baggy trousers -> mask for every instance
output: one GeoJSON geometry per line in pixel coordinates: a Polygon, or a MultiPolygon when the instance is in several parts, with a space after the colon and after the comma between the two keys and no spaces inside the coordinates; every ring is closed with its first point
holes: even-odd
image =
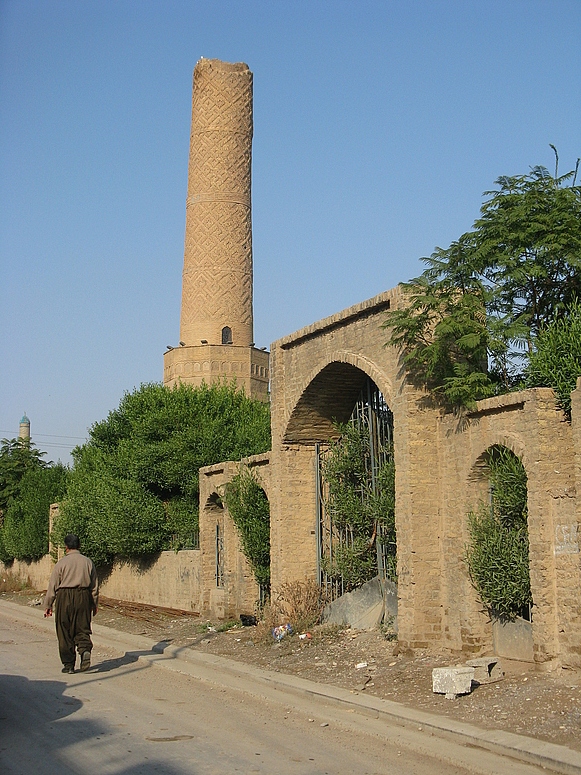
{"type": "Polygon", "coordinates": [[[91,631],[91,619],[93,608],[92,594],[88,588],[61,588],[57,591],[55,605],[55,621],[60,657],[63,664],[74,666],[76,657],[75,652],[75,646],[79,654],[92,650],[91,631]]]}

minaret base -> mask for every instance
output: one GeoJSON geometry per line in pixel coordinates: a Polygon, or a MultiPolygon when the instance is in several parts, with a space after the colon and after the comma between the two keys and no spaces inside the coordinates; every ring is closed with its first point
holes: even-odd
{"type": "Polygon", "coordinates": [[[238,388],[244,388],[246,396],[263,401],[269,401],[269,352],[251,347],[241,347],[233,345],[215,345],[207,344],[195,346],[179,346],[164,353],[164,386],[171,387],[181,382],[198,386],[204,382],[209,385],[218,382],[234,382],[238,388]]]}

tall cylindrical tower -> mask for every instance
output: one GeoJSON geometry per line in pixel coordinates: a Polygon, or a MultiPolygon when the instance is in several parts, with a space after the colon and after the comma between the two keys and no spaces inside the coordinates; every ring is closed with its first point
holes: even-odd
{"type": "Polygon", "coordinates": [[[21,420],[19,426],[19,438],[26,441],[30,441],[30,421],[25,412],[21,420]]]}
{"type": "Polygon", "coordinates": [[[212,59],[200,59],[194,70],[193,99],[186,213],[186,224],[179,347],[169,346],[164,356],[164,384],[169,387],[181,383],[197,385],[226,381],[244,389],[247,395],[262,400],[268,400],[269,375],[269,353],[255,347],[253,339],[251,197],[251,152],[253,128],[252,109],[252,74],[245,63],[232,64],[212,59]]]}
{"type": "Polygon", "coordinates": [[[180,339],[187,346],[197,346],[201,344],[249,346],[253,343],[251,198],[251,151],[253,128],[252,105],[252,74],[245,63],[228,63],[213,59],[200,59],[194,70],[193,98],[188,183],[180,333],[180,339]]]}

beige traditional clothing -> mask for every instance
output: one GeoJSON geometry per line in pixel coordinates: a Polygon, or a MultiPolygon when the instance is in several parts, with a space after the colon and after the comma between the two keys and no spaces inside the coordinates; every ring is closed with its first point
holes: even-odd
{"type": "Polygon", "coordinates": [[[92,649],[91,632],[91,617],[97,610],[99,590],[96,570],[92,561],[78,550],[70,549],[64,557],[58,561],[52,572],[44,602],[45,610],[52,609],[55,602],[55,621],[60,657],[65,668],[74,668],[76,658],[75,647],[82,659],[81,670],[90,664],[90,653],[92,649]]]}

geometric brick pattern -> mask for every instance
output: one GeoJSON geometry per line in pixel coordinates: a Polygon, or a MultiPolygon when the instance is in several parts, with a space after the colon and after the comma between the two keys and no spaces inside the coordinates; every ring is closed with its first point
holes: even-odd
{"type": "Polygon", "coordinates": [[[194,75],[185,240],[180,333],[180,340],[193,347],[204,340],[211,344],[221,344],[221,330],[227,325],[232,331],[233,345],[248,346],[253,342],[252,291],[251,177],[252,115],[252,74],[244,63],[231,64],[216,60],[202,59],[195,66],[194,75]]]}

